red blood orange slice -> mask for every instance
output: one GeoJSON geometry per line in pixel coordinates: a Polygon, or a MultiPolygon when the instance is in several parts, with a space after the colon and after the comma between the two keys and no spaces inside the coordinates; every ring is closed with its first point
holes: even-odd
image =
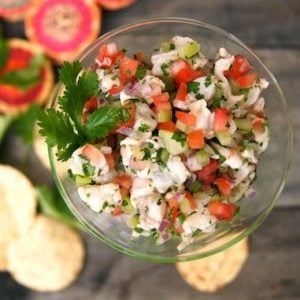
{"type": "Polygon", "coordinates": [[[108,10],[118,10],[126,7],[131,5],[132,4],[138,0],[97,0],[95,1],[105,9],[108,10]]]}
{"type": "Polygon", "coordinates": [[[72,61],[92,42],[96,39],[100,31],[100,25],[101,17],[100,10],[93,0],[49,0],[43,1],[39,0],[37,5],[31,10],[25,21],[25,30],[29,39],[43,47],[46,53],[55,60],[60,63],[64,61],[72,61]]]}
{"type": "Polygon", "coordinates": [[[6,18],[7,19],[11,21],[17,21],[24,18],[29,9],[32,5],[33,4],[33,0],[1,0],[0,3],[0,17],[6,18]]]}
{"type": "MultiPolygon", "coordinates": [[[[25,90],[20,89],[12,85],[0,83],[0,112],[7,114],[15,114],[26,109],[32,102],[41,104],[46,102],[53,87],[54,77],[50,62],[45,59],[45,60],[40,72],[40,81],[35,85],[29,87],[25,90]]],[[[27,41],[19,39],[12,39],[8,41],[9,52],[9,56],[5,67],[0,72],[1,76],[2,75],[13,70],[18,70],[27,68],[33,56],[42,53],[41,48],[27,41]]]]}

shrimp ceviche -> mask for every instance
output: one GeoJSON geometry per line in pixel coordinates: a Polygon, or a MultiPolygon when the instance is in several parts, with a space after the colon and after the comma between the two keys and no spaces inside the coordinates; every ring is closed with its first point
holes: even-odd
{"type": "Polygon", "coordinates": [[[220,48],[213,59],[204,57],[199,42],[187,37],[175,36],[168,41],[163,42],[152,55],[140,52],[131,55],[115,43],[106,44],[100,48],[93,65],[87,70],[83,70],[79,62],[65,63],[60,72],[60,77],[65,87],[64,95],[59,98],[59,109],[50,108],[38,116],[41,131],[50,146],[56,146],[58,159],[69,161],[69,176],[77,185],[80,199],[96,213],[107,213],[123,220],[131,228],[133,237],[146,236],[161,244],[173,237],[178,237],[178,250],[182,250],[201,234],[214,232],[221,221],[230,222],[239,212],[238,200],[242,198],[254,179],[259,156],[266,149],[269,139],[267,120],[264,113],[264,99],[260,93],[269,86],[264,78],[259,78],[248,59],[242,55],[229,53],[225,48],[220,48]]]}

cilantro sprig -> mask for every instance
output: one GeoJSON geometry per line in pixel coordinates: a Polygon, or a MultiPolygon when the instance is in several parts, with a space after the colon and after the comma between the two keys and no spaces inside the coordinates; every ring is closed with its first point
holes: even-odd
{"type": "Polygon", "coordinates": [[[59,111],[52,108],[39,112],[37,118],[40,129],[40,134],[45,137],[48,145],[57,147],[57,156],[58,160],[65,161],[70,158],[73,152],[79,147],[87,143],[93,142],[97,139],[107,136],[110,130],[115,128],[118,121],[125,122],[128,117],[128,113],[126,109],[115,104],[106,105],[101,107],[97,110],[89,115],[86,123],[82,123],[82,114],[84,106],[87,100],[93,96],[97,96],[99,89],[99,81],[96,73],[91,71],[83,71],[81,63],[77,61],[71,63],[65,62],[60,71],[59,75],[61,81],[65,87],[64,94],[58,99],[59,111]]]}

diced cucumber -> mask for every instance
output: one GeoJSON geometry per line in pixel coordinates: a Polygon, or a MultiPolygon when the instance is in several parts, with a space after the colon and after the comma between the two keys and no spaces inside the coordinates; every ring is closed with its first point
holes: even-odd
{"type": "Polygon", "coordinates": [[[86,185],[91,183],[92,182],[91,178],[78,175],[75,176],[75,181],[76,185],[86,185]]]}
{"type": "Polygon", "coordinates": [[[216,132],[216,136],[219,141],[221,145],[225,146],[229,146],[232,142],[232,137],[229,131],[219,131],[221,132],[216,132]]]}
{"type": "Polygon", "coordinates": [[[169,153],[166,148],[161,148],[157,150],[157,156],[156,160],[158,164],[166,164],[169,158],[169,153]]]}
{"type": "Polygon", "coordinates": [[[176,127],[180,130],[186,133],[188,130],[188,126],[184,124],[184,123],[179,120],[177,120],[176,123],[176,127]]]}
{"type": "Polygon", "coordinates": [[[202,185],[199,179],[196,179],[194,182],[187,187],[188,189],[191,193],[195,193],[199,191],[202,185]]]}
{"type": "Polygon", "coordinates": [[[188,150],[187,142],[179,142],[175,140],[172,138],[173,134],[173,132],[166,131],[164,130],[160,130],[159,132],[159,136],[161,139],[164,146],[168,151],[169,153],[173,155],[177,155],[184,152],[188,150]]]}
{"type": "Polygon", "coordinates": [[[198,42],[194,41],[193,41],[180,48],[178,51],[179,56],[183,58],[189,58],[197,54],[200,50],[200,44],[198,42]]]}
{"type": "Polygon", "coordinates": [[[172,111],[161,111],[157,113],[157,122],[159,123],[164,122],[168,122],[172,120],[172,111]]]}
{"type": "Polygon", "coordinates": [[[204,150],[200,150],[196,152],[196,158],[199,163],[203,166],[206,166],[210,161],[210,157],[208,153],[204,150]]]}
{"type": "Polygon", "coordinates": [[[135,209],[132,204],[129,198],[127,196],[122,202],[122,209],[124,213],[129,214],[133,214],[135,211],[135,209]]]}
{"type": "Polygon", "coordinates": [[[167,52],[171,50],[174,50],[175,49],[175,45],[173,43],[169,42],[163,42],[161,45],[160,49],[162,50],[160,51],[167,52]]]}
{"type": "Polygon", "coordinates": [[[180,208],[181,212],[185,214],[189,214],[191,212],[191,208],[189,202],[190,201],[186,198],[185,198],[181,200],[180,204],[180,208]]]}
{"type": "Polygon", "coordinates": [[[136,227],[139,223],[139,215],[136,215],[128,219],[126,223],[127,223],[128,227],[132,228],[132,229],[136,227]]]}
{"type": "Polygon", "coordinates": [[[239,130],[246,131],[246,132],[251,131],[252,127],[252,124],[250,120],[246,119],[234,119],[234,121],[236,125],[239,130]]]}

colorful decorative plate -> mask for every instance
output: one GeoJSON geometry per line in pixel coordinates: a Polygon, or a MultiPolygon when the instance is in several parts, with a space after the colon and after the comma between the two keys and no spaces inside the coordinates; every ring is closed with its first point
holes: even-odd
{"type": "Polygon", "coordinates": [[[43,1],[39,0],[37,5],[30,12],[25,21],[25,30],[29,39],[43,47],[46,53],[56,61],[60,63],[64,61],[73,61],[83,49],[96,39],[100,31],[100,27],[101,17],[100,10],[93,0],[49,0],[43,1]]]}

